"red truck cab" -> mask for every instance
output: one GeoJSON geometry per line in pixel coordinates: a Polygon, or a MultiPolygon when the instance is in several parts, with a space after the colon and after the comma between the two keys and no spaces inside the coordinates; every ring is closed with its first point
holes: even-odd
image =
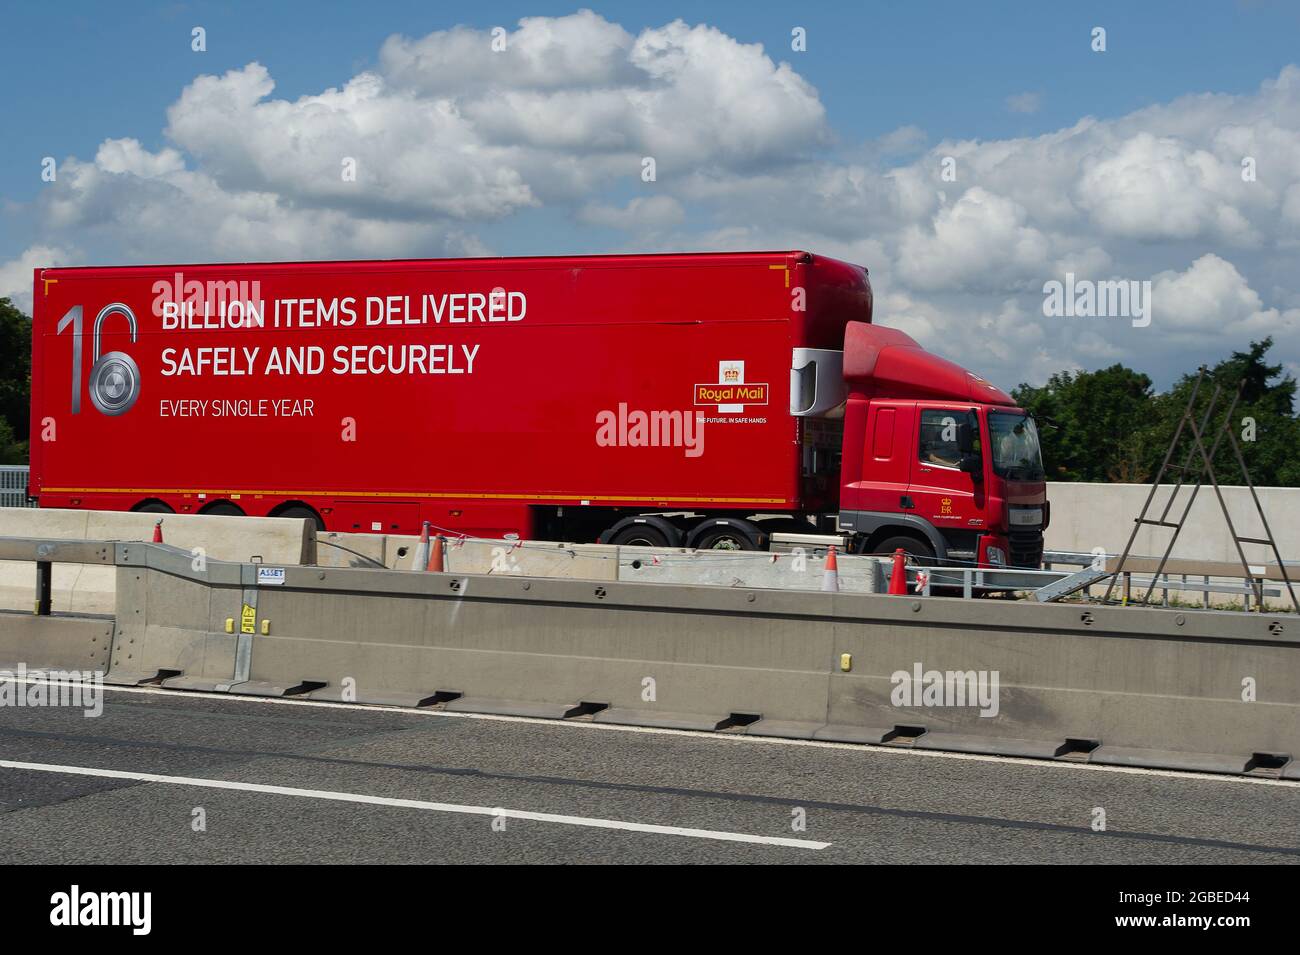
{"type": "Polygon", "coordinates": [[[844,413],[844,441],[841,471],[840,530],[853,534],[860,552],[890,553],[899,546],[912,555],[942,563],[1032,567],[1041,565],[1043,532],[1049,518],[1045,480],[1035,423],[1009,396],[985,380],[955,364],[921,349],[913,339],[896,329],[853,322],[846,328],[844,376],[848,392],[844,413]]]}

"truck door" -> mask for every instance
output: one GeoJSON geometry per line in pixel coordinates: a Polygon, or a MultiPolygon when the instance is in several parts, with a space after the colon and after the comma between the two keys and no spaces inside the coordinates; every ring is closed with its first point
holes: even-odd
{"type": "MultiPolygon", "coordinates": [[[[974,537],[991,526],[986,509],[986,481],[977,481],[960,467],[964,455],[981,448],[979,416],[968,406],[919,403],[911,467],[911,497],[916,515],[930,521],[947,539],[951,548],[958,550],[974,549],[974,537]]],[[[987,463],[981,459],[978,465],[982,473],[987,463]]]]}
{"type": "Polygon", "coordinates": [[[841,507],[848,510],[895,513],[906,511],[906,502],[910,489],[910,435],[914,427],[915,402],[862,401],[851,398],[845,424],[846,433],[861,441],[860,451],[852,453],[846,439],[845,451],[852,457],[844,463],[845,488],[841,507]]]}

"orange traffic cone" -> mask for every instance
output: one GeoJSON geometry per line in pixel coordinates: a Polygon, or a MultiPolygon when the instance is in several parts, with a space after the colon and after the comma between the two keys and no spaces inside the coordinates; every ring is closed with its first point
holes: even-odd
{"type": "Polygon", "coordinates": [[[162,529],[163,520],[159,519],[155,525],[152,541],[154,543],[163,543],[164,541],[162,529]]]}
{"type": "Polygon", "coordinates": [[[906,552],[901,548],[897,548],[893,556],[893,564],[888,591],[889,595],[907,595],[906,552]]]}
{"type": "Polygon", "coordinates": [[[441,534],[436,534],[431,541],[431,547],[427,566],[426,570],[430,572],[444,572],[444,540],[441,534]]]}
{"type": "Polygon", "coordinates": [[[839,592],[839,587],[837,561],[835,545],[831,545],[828,551],[825,562],[822,590],[826,592],[839,592]]]}

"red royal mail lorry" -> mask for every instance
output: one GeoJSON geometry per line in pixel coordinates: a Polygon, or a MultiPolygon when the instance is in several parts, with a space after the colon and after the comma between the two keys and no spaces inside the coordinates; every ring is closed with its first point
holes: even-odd
{"type": "Polygon", "coordinates": [[[35,272],[30,494],[46,507],[309,517],[328,530],[415,534],[424,520],[447,532],[484,536],[761,550],[772,532],[841,532],[858,552],[891,552],[897,545],[920,557],[1037,566],[1048,508],[1034,422],[989,382],[923,350],[901,332],[872,325],[872,293],[865,268],[798,251],[780,252],[42,269],[35,272]]]}

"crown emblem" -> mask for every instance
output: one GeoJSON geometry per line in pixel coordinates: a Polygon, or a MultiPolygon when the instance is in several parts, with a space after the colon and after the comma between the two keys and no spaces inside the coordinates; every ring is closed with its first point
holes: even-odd
{"type": "Polygon", "coordinates": [[[725,383],[738,382],[740,378],[739,371],[734,368],[729,368],[724,371],[723,379],[725,383]]]}

